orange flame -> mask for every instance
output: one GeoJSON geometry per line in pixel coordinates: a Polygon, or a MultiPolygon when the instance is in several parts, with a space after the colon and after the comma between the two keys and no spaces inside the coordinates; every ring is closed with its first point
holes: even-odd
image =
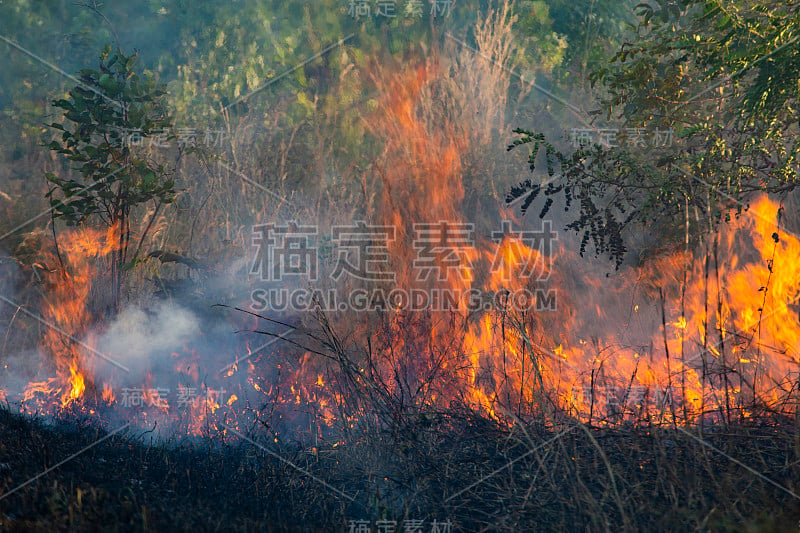
{"type": "Polygon", "coordinates": [[[89,306],[90,291],[97,274],[95,262],[117,249],[116,225],[102,230],[83,227],[62,234],[58,244],[58,255],[49,252],[48,263],[57,266],[47,280],[46,291],[42,305],[42,313],[49,326],[45,331],[42,341],[42,350],[50,359],[54,365],[57,377],[47,382],[48,386],[43,386],[43,382],[31,383],[22,398],[31,400],[35,395],[49,395],[59,391],[60,407],[65,408],[81,400],[87,388],[94,386],[85,369],[90,366],[85,349],[80,346],[93,319],[89,306]]]}

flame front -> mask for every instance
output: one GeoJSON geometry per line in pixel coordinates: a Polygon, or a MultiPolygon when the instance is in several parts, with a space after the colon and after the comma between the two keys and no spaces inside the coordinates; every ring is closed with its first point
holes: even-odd
{"type": "MultiPolygon", "coordinates": [[[[417,403],[417,407],[445,407],[458,399],[497,419],[507,415],[571,413],[583,419],[611,423],[640,418],[670,423],[677,420],[693,423],[700,417],[723,419],[747,415],[753,408],[794,411],[792,393],[798,370],[800,271],[800,240],[777,227],[778,205],[764,195],[738,220],[722,228],[692,255],[684,250],[661,254],[640,267],[629,267],[611,278],[575,266],[588,263],[566,248],[549,257],[511,237],[495,242],[486,237],[491,227],[479,228],[475,247],[460,254],[461,263],[447,280],[447,289],[462,295],[475,288],[489,293],[535,291],[540,278],[558,290],[558,309],[522,312],[498,307],[479,315],[462,311],[455,321],[452,314],[432,312],[415,321],[402,312],[391,313],[383,328],[383,367],[378,367],[379,379],[396,398],[417,403]],[[522,272],[524,262],[537,264],[536,277],[522,272]]],[[[399,286],[436,288],[434,281],[422,282],[412,274],[413,248],[410,239],[413,225],[445,219],[455,224],[468,221],[463,182],[466,155],[476,150],[477,135],[444,116],[430,117],[427,102],[445,77],[432,60],[423,67],[402,69],[400,76],[375,76],[384,98],[379,114],[370,120],[389,148],[380,168],[385,190],[379,220],[399,230],[391,249],[399,286]]]]}
{"type": "MultiPolygon", "coordinates": [[[[796,408],[800,337],[800,240],[777,227],[778,204],[763,196],[741,217],[704,241],[694,253],[676,249],[609,277],[565,247],[549,255],[513,236],[490,237],[504,219],[518,228],[526,225],[509,210],[492,217],[476,210],[482,200],[471,197],[463,181],[486,134],[430,104],[449,85],[446,71],[433,59],[418,67],[376,68],[373,80],[380,94],[378,109],[368,119],[372,133],[387,146],[375,166],[382,185],[368,222],[395,229],[389,248],[397,287],[454,293],[455,309],[393,310],[369,316],[342,313],[333,319],[332,329],[356,329],[348,338],[363,339],[347,368],[336,368],[309,351],[272,366],[268,376],[260,356],[244,346],[242,356],[215,378],[203,366],[203,358],[188,345],[171,353],[171,376],[151,375],[140,385],[144,395],[136,413],[144,421],[184,419],[188,434],[199,435],[221,418],[233,425],[251,405],[275,404],[284,423],[302,426],[312,415],[324,425],[353,424],[359,409],[348,408],[348,383],[374,395],[390,416],[461,405],[501,421],[529,415],[553,417],[565,414],[596,423],[616,424],[634,420],[668,423],[749,416],[755,409],[792,413],[796,408]],[[413,266],[418,249],[413,238],[418,226],[443,222],[459,227],[474,224],[475,242],[452,253],[438,255],[430,266],[447,273],[420,277],[413,266]],[[552,309],[514,308],[501,295],[536,294],[541,287],[557,289],[558,305],[552,309]],[[501,296],[490,309],[469,309],[464,297],[473,291],[501,296]],[[165,379],[176,386],[178,398],[166,402],[156,386],[165,379]],[[522,271],[533,261],[535,272],[522,271]]],[[[122,402],[121,393],[93,373],[91,325],[103,318],[92,313],[91,289],[102,289],[96,263],[116,250],[115,230],[80,229],[64,233],[48,264],[57,265],[48,279],[41,312],[48,325],[40,343],[55,376],[30,382],[21,401],[31,410],[78,409],[93,395],[110,407],[122,402]]]]}

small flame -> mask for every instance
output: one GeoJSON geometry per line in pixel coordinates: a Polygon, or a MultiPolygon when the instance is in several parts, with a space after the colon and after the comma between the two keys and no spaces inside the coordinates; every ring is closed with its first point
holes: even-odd
{"type": "Polygon", "coordinates": [[[104,382],[102,390],[101,399],[105,402],[109,404],[113,403],[115,400],[115,396],[112,388],[110,384],[104,382]]]}
{"type": "Polygon", "coordinates": [[[70,372],[71,376],[69,382],[69,390],[61,397],[61,406],[66,407],[75,401],[81,398],[86,388],[83,374],[77,368],[75,364],[70,364],[70,372]]]}

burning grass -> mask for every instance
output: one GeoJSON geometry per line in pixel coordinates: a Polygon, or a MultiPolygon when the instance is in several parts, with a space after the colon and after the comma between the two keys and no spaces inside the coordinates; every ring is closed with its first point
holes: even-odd
{"type": "MultiPolygon", "coordinates": [[[[44,422],[0,412],[0,527],[11,530],[48,529],[349,531],[355,520],[377,527],[379,521],[452,523],[456,531],[565,530],[786,529],[799,523],[799,473],[797,272],[800,240],[779,227],[779,204],[766,197],[755,198],[751,211],[690,249],[669,249],[610,277],[595,263],[578,258],[569,242],[545,250],[555,220],[534,229],[475,184],[501,191],[511,176],[485,176],[495,165],[482,161],[498,131],[507,130],[503,115],[509,80],[504,68],[482,70],[462,56],[451,61],[433,56],[410,66],[373,64],[367,77],[377,95],[363,123],[377,149],[370,164],[347,175],[363,189],[357,193],[329,190],[300,210],[281,200],[275,206],[243,189],[250,181],[213,179],[186,195],[186,203],[198,202],[193,222],[158,217],[151,234],[154,248],[127,287],[128,298],[120,310],[105,301],[111,237],[86,225],[60,232],[57,251],[33,253],[38,295],[9,307],[9,335],[25,325],[35,346],[10,345],[16,368],[5,366],[0,401],[44,422]],[[501,305],[475,310],[456,297],[454,308],[405,310],[390,305],[369,313],[351,309],[250,312],[248,296],[263,285],[372,292],[393,290],[387,277],[336,279],[322,259],[315,278],[255,279],[280,261],[254,268],[260,257],[244,257],[258,227],[298,230],[297,219],[335,241],[333,226],[389,228],[393,237],[371,258],[387,258],[381,269],[399,289],[442,294],[512,294],[556,288],[559,304],[543,309],[501,305]],[[209,219],[197,228],[199,241],[221,228],[236,239],[212,266],[166,248],[186,232],[190,250],[196,223],[208,199],[209,219]],[[456,250],[431,254],[446,242],[418,242],[416,233],[444,227],[463,237],[456,250]],[[158,274],[166,262],[186,271],[186,289],[171,290],[158,274]],[[527,244],[511,227],[539,235],[527,244]],[[159,290],[143,282],[147,268],[159,290]]],[[[480,46],[507,60],[510,25],[501,27],[502,37],[478,32],[480,46]]]]}

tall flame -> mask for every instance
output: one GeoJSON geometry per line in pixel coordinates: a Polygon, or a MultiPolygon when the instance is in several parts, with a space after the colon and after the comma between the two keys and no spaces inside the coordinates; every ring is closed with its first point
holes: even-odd
{"type": "Polygon", "coordinates": [[[48,381],[48,385],[32,383],[27,392],[28,399],[36,392],[44,394],[56,392],[59,396],[60,407],[65,408],[80,400],[88,387],[92,387],[93,383],[87,375],[88,354],[87,347],[82,345],[93,319],[89,306],[90,291],[97,278],[97,268],[95,261],[106,256],[117,249],[116,227],[112,226],[102,230],[85,227],[63,233],[59,241],[57,252],[50,252],[47,263],[55,266],[47,279],[46,290],[42,304],[42,315],[48,326],[44,331],[41,348],[55,368],[56,378],[48,381]]]}
{"type": "MultiPolygon", "coordinates": [[[[455,309],[431,308],[421,313],[395,309],[356,318],[344,312],[335,319],[361,330],[350,338],[368,338],[362,358],[347,370],[353,383],[368,387],[395,417],[403,410],[442,409],[461,404],[498,419],[530,415],[559,416],[564,413],[586,420],[611,424],[640,420],[668,423],[748,416],[755,408],[783,412],[795,410],[800,343],[800,239],[778,228],[778,204],[763,195],[737,221],[706,237],[697,251],[671,250],[608,278],[567,248],[548,255],[511,234],[494,238],[501,216],[518,228],[525,225],[509,211],[494,216],[469,210],[480,204],[463,183],[472,168],[470,158],[488,135],[471,130],[474,126],[435,104],[450,88],[446,70],[433,58],[416,67],[376,68],[372,77],[380,94],[379,105],[367,122],[386,148],[374,165],[382,184],[378,202],[368,210],[369,223],[394,228],[396,234],[388,244],[396,286],[406,289],[445,290],[457,296],[455,309]],[[457,227],[470,225],[476,217],[473,242],[452,253],[435,255],[433,265],[448,275],[420,277],[413,264],[419,249],[413,241],[419,226],[446,222],[457,227]],[[557,291],[557,307],[516,309],[501,297],[489,308],[476,310],[467,306],[464,296],[474,291],[496,295],[535,293],[543,280],[557,291]],[[536,277],[523,271],[532,262],[537,266],[536,277]]],[[[335,368],[309,352],[263,376],[258,354],[249,351],[208,384],[202,356],[188,346],[172,354],[178,401],[165,402],[155,385],[162,376],[149,375],[143,384],[142,412],[145,419],[175,419],[174,409],[187,404],[187,431],[198,435],[211,426],[213,417],[268,400],[284,409],[283,422],[304,425],[310,412],[325,424],[353,424],[355,410],[342,408],[349,399],[335,368]],[[240,372],[248,374],[245,382],[222,394],[240,372]]],[[[109,384],[96,385],[92,370],[90,325],[96,320],[90,300],[100,278],[96,262],[117,250],[116,228],[100,230],[84,228],[64,233],[48,264],[57,265],[49,277],[41,312],[49,325],[40,343],[56,376],[29,384],[22,403],[47,401],[50,409],[79,407],[90,391],[110,406],[119,400],[109,384]]]]}

